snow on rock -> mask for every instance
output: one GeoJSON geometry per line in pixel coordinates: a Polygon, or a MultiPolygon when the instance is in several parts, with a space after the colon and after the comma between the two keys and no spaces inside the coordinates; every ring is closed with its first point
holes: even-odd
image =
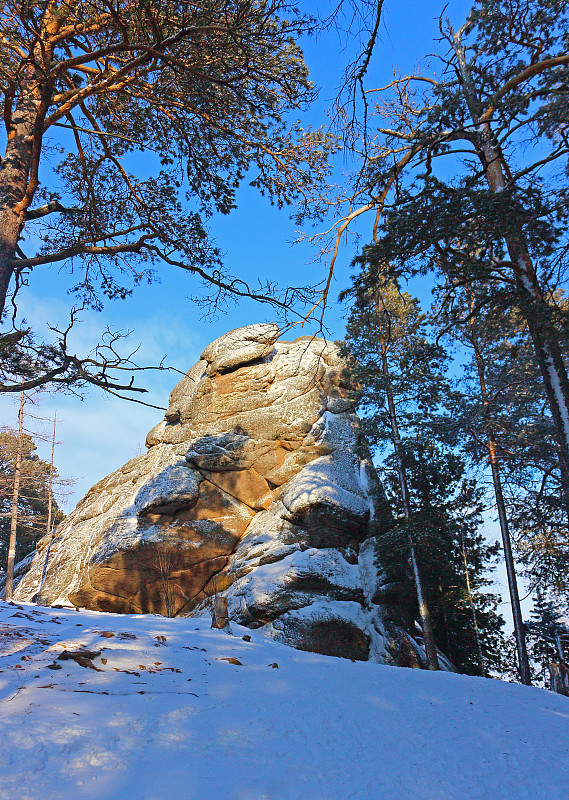
{"type": "Polygon", "coordinates": [[[254,324],[243,328],[235,329],[225,334],[207,346],[200,358],[208,363],[206,370],[208,375],[213,375],[217,373],[227,371],[236,366],[248,363],[269,354],[273,349],[274,344],[280,336],[280,328],[275,324],[254,324]]]}
{"type": "Polygon", "coordinates": [[[145,483],[137,494],[134,505],[137,514],[140,515],[151,512],[157,513],[174,508],[192,504],[197,500],[200,483],[202,479],[201,475],[196,471],[189,469],[185,462],[166,467],[154,480],[145,483]]]}
{"type": "Polygon", "coordinates": [[[348,563],[339,551],[332,549],[321,549],[312,548],[302,551],[295,551],[276,561],[258,566],[249,573],[235,581],[225,593],[228,598],[231,619],[257,628],[290,610],[309,605],[313,602],[315,594],[332,599],[355,599],[361,604],[363,600],[358,567],[348,563]]]}
{"type": "Polygon", "coordinates": [[[357,454],[344,450],[336,450],[333,454],[321,457],[307,465],[288,485],[283,494],[283,503],[292,516],[306,521],[312,512],[322,507],[336,510],[335,524],[345,530],[350,522],[354,525],[360,525],[365,529],[370,518],[373,501],[369,494],[362,487],[360,481],[360,459],[357,454]]]}
{"type": "MultiPolygon", "coordinates": [[[[233,635],[213,630],[201,620],[43,608],[0,601],[0,800],[166,800],[376,800],[566,800],[569,783],[569,699],[543,690],[494,680],[423,670],[400,669],[293,650],[232,622],[233,635]]],[[[290,619],[305,620],[311,613],[342,615],[347,625],[363,613],[359,603],[345,602],[290,612],[290,619]]]]}
{"type": "Polygon", "coordinates": [[[384,641],[383,633],[375,630],[369,614],[364,610],[359,602],[334,600],[326,602],[319,600],[309,605],[286,611],[262,629],[265,635],[278,641],[286,641],[301,650],[314,651],[314,642],[318,642],[318,652],[356,660],[368,661],[370,657],[370,646],[373,639],[381,639],[374,642],[374,655],[381,655],[380,661],[388,661],[389,653],[384,641]]]}
{"type": "Polygon", "coordinates": [[[424,658],[409,611],[394,587],[387,587],[368,545],[390,525],[390,513],[354,410],[357,397],[336,347],[318,338],[303,336],[293,342],[278,341],[278,326],[257,324],[231,331],[206,347],[200,359],[173,390],[165,417],[147,436],[148,450],[96,484],[57,530],[54,540],[43,538],[29,570],[16,589],[16,600],[67,604],[102,611],[128,613],[153,612],[169,616],[207,613],[212,594],[225,593],[233,619],[300,648],[406,666],[421,666],[424,658]],[[364,570],[358,563],[358,551],[367,552],[364,570]],[[347,608],[358,608],[347,620],[347,608]]]}

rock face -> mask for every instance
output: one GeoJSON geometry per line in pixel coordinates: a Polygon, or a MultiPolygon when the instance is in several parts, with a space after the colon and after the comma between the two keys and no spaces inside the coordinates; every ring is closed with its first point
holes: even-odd
{"type": "Polygon", "coordinates": [[[231,619],[302,649],[357,659],[420,667],[423,650],[408,632],[411,622],[374,562],[374,541],[390,523],[390,513],[354,412],[356,394],[343,376],[344,366],[334,345],[306,335],[292,342],[277,341],[280,333],[277,325],[259,324],[231,331],[208,346],[197,363],[173,390],[165,419],[147,434],[148,452],[132,460],[94,486],[60,527],[53,542],[41,540],[30,570],[14,592],[17,599],[30,600],[41,590],[42,602],[62,602],[98,610],[129,613],[152,612],[171,616],[202,613],[215,593],[227,596],[231,619]]]}

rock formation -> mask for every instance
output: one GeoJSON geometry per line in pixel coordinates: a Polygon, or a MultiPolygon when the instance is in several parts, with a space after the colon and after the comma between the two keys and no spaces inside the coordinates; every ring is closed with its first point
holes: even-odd
{"type": "Polygon", "coordinates": [[[203,613],[214,594],[226,595],[231,619],[299,648],[352,658],[415,666],[422,663],[422,649],[410,634],[410,620],[374,561],[374,541],[390,523],[390,513],[354,412],[356,394],[344,377],[344,366],[334,345],[306,335],[291,342],[277,341],[281,332],[275,324],[256,324],[232,331],[210,344],[172,393],[165,419],[147,434],[148,451],[97,483],[58,529],[54,540],[42,539],[30,569],[17,586],[15,598],[29,601],[39,593],[41,602],[64,603],[105,611],[181,615],[203,613]]]}

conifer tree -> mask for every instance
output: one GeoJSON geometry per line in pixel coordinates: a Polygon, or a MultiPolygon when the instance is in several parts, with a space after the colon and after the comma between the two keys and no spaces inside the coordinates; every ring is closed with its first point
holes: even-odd
{"type": "Polygon", "coordinates": [[[461,429],[462,447],[484,469],[489,465],[495,503],[500,527],[511,603],[520,676],[523,683],[531,684],[531,674],[526,645],[512,542],[510,516],[504,493],[503,463],[512,460],[514,449],[520,457],[524,438],[524,426],[531,411],[527,406],[523,408],[523,400],[531,396],[531,389],[524,382],[534,370],[533,360],[525,363],[526,371],[512,371],[509,356],[514,350],[514,342],[524,342],[524,323],[515,312],[497,315],[491,305],[492,292],[480,292],[475,299],[471,286],[462,287],[454,287],[452,294],[442,292],[443,300],[437,314],[437,320],[447,334],[460,342],[470,360],[464,364],[463,395],[455,421],[456,427],[461,429]],[[518,414],[513,413],[512,400],[515,396],[518,414]]]}
{"type": "Polygon", "coordinates": [[[563,662],[569,665],[569,627],[562,619],[556,604],[549,599],[544,592],[538,589],[535,597],[530,621],[527,625],[528,635],[530,643],[530,653],[533,664],[535,677],[541,685],[548,686],[548,665],[553,662],[563,662]]]}
{"type": "MultiPolygon", "coordinates": [[[[559,609],[568,606],[569,592],[567,566],[569,559],[569,539],[559,472],[553,425],[527,326],[518,309],[504,306],[491,287],[479,285],[474,296],[472,287],[445,287],[440,291],[437,312],[434,318],[446,339],[460,343],[462,375],[459,386],[463,397],[454,417],[462,446],[470,461],[483,469],[490,465],[495,498],[493,504],[497,511],[503,538],[512,594],[513,615],[518,638],[518,661],[523,660],[523,624],[517,596],[516,575],[524,575],[532,586],[555,597],[559,609]],[[514,567],[514,552],[518,560],[514,567]]],[[[560,296],[554,300],[561,305],[564,299],[560,296]]],[[[527,676],[530,670],[527,662],[524,670],[527,676]]]]}
{"type": "MultiPolygon", "coordinates": [[[[38,457],[34,440],[29,434],[23,433],[20,462],[20,479],[18,491],[14,563],[17,563],[34,550],[38,541],[49,532],[47,529],[50,493],[50,464],[38,457]]],[[[15,469],[18,456],[18,434],[3,430],[0,434],[0,568],[4,573],[7,565],[12,513],[15,469]]],[[[64,516],[55,499],[52,498],[52,523],[56,524],[62,520],[64,516]]],[[[52,482],[58,479],[57,469],[52,470],[52,482]]]]}
{"type": "MultiPolygon", "coordinates": [[[[400,296],[396,286],[386,281],[372,285],[364,281],[354,289],[356,296],[356,306],[366,317],[363,327],[357,311],[353,313],[347,327],[347,341],[353,336],[359,343],[349,351],[359,360],[353,371],[356,378],[368,369],[370,355],[374,363],[376,381],[361,382],[368,389],[362,394],[363,407],[370,406],[371,397],[375,396],[376,421],[375,440],[380,441],[382,437],[391,443],[397,471],[399,495],[404,524],[401,528],[405,533],[408,549],[408,556],[412,571],[428,668],[436,671],[439,666],[428,601],[417,555],[405,461],[405,443],[401,435],[402,416],[409,413],[410,399],[403,390],[400,369],[393,370],[393,366],[404,353],[403,339],[407,335],[415,338],[418,346],[424,343],[416,333],[421,320],[417,305],[409,296],[400,296]],[[367,307],[371,299],[373,303],[372,310],[367,307]],[[378,389],[381,397],[377,404],[378,389]]],[[[365,428],[369,432],[372,419],[368,419],[365,428]]]]}
{"type": "Polygon", "coordinates": [[[344,348],[353,358],[352,371],[361,388],[364,427],[369,438],[384,458],[383,464],[392,501],[398,514],[398,524],[382,540],[380,560],[389,565],[395,579],[405,582],[406,562],[411,563],[418,602],[428,600],[427,611],[434,637],[463,670],[483,674],[490,665],[497,667],[501,620],[495,615],[495,599],[478,591],[483,582],[482,573],[496,555],[496,548],[486,546],[477,531],[480,520],[479,498],[474,487],[465,480],[463,463],[450,449],[453,443],[453,428],[441,405],[453,400],[444,374],[445,356],[443,350],[428,340],[425,319],[416,300],[399,289],[396,282],[384,272],[371,270],[365,259],[359,260],[363,268],[343,297],[353,297],[354,303],[348,322],[344,348]]]}
{"type": "Polygon", "coordinates": [[[368,98],[377,90],[376,118],[366,120],[367,176],[359,176],[346,213],[338,220],[334,255],[348,223],[367,211],[372,211],[374,243],[369,249],[377,263],[397,263],[400,275],[431,272],[442,285],[488,286],[504,307],[517,307],[527,326],[555,433],[564,504],[569,517],[569,384],[564,355],[568,324],[567,311],[551,301],[557,287],[565,279],[569,206],[566,176],[569,155],[565,103],[569,70],[569,8],[564,0],[477,0],[466,23],[456,30],[446,18],[440,18],[441,41],[448,49],[439,53],[442,69],[399,77],[381,89],[369,88],[368,98]],[[480,258],[469,258],[476,251],[480,258]]]}
{"type": "MultiPolygon", "coordinates": [[[[482,520],[482,491],[471,478],[467,478],[465,464],[460,455],[435,441],[408,441],[405,462],[412,508],[412,522],[418,558],[424,575],[425,589],[430,599],[434,634],[438,645],[460,672],[482,675],[501,671],[504,643],[502,632],[504,621],[497,612],[497,597],[486,589],[491,582],[487,574],[497,561],[500,544],[486,542],[481,528],[482,520]]],[[[400,570],[407,547],[401,526],[397,525],[380,540],[379,557],[405,585],[406,581],[400,570]]],[[[393,467],[389,458],[384,466],[389,499],[397,506],[397,490],[393,467]]]]}
{"type": "Polygon", "coordinates": [[[287,119],[312,99],[313,91],[298,40],[315,28],[316,20],[300,12],[294,0],[115,0],[7,0],[0,8],[0,92],[5,146],[0,163],[0,319],[8,323],[0,338],[0,390],[16,392],[47,384],[58,386],[93,384],[114,392],[143,391],[123,375],[137,366],[129,359],[119,357],[114,336],[106,337],[94,354],[82,358],[73,351],[67,326],[61,325],[55,345],[38,341],[18,313],[19,291],[33,276],[32,269],[54,265],[54,276],[63,266],[72,276],[70,290],[77,300],[68,325],[76,323],[79,308],[101,308],[105,300],[127,297],[135,285],[152,281],[156,269],[181,268],[211,288],[214,304],[225,295],[255,297],[285,310],[298,295],[292,288],[278,297],[270,280],[253,290],[241,277],[225,274],[220,252],[208,235],[205,219],[215,211],[227,215],[235,206],[237,188],[251,168],[251,183],[279,206],[294,204],[300,217],[319,212],[318,195],[328,172],[327,157],[337,141],[322,130],[302,130],[298,121],[287,119]]]}

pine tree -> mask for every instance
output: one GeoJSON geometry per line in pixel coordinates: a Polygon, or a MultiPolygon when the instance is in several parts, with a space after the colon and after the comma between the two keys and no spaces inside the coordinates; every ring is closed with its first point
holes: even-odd
{"type": "Polygon", "coordinates": [[[523,421],[527,421],[528,408],[522,408],[523,399],[532,393],[524,380],[535,370],[531,359],[525,362],[526,372],[512,372],[509,356],[513,351],[512,345],[524,340],[524,326],[514,312],[497,316],[491,303],[492,291],[474,293],[468,284],[465,288],[453,287],[452,301],[445,291],[437,315],[438,323],[449,336],[460,342],[470,360],[464,364],[463,393],[455,423],[461,430],[463,448],[475,463],[490,470],[494,497],[500,527],[511,602],[520,677],[523,683],[531,684],[531,674],[526,645],[512,542],[510,516],[504,493],[504,461],[512,462],[513,450],[521,451],[524,431],[523,421]],[[512,400],[515,396],[518,414],[512,414],[512,400]]]}
{"type": "MultiPolygon", "coordinates": [[[[531,585],[554,596],[559,608],[569,608],[569,540],[553,425],[528,330],[523,317],[515,307],[506,308],[491,288],[479,285],[474,295],[472,287],[445,287],[441,290],[435,319],[445,338],[460,344],[462,375],[459,383],[462,399],[456,410],[455,419],[463,450],[471,462],[484,470],[490,464],[495,496],[494,505],[497,510],[503,536],[508,543],[513,538],[513,555],[517,555],[517,566],[510,560],[510,577],[523,574],[531,585]]],[[[523,632],[521,611],[514,597],[514,618],[517,630],[523,632]]],[[[565,301],[561,294],[553,300],[562,308],[565,301]]]]}
{"type": "Polygon", "coordinates": [[[536,678],[541,685],[548,686],[548,665],[553,662],[562,662],[569,663],[569,627],[562,621],[557,605],[538,588],[535,598],[530,621],[527,625],[530,643],[530,653],[536,678]]]}
{"type": "Polygon", "coordinates": [[[354,303],[348,322],[344,348],[353,358],[352,373],[360,385],[366,433],[382,455],[387,487],[398,516],[398,523],[381,541],[377,558],[391,571],[392,578],[410,587],[407,563],[411,564],[418,603],[427,598],[434,639],[464,671],[481,674],[498,665],[502,622],[495,612],[495,598],[478,591],[485,584],[483,574],[496,554],[496,547],[486,545],[477,530],[480,523],[479,493],[465,478],[463,461],[453,451],[453,427],[443,413],[442,402],[450,402],[451,395],[444,373],[446,357],[442,349],[428,340],[425,318],[416,299],[400,291],[395,281],[384,272],[374,270],[362,259],[362,270],[343,297],[353,296],[354,303]],[[421,586],[417,592],[417,571],[421,586]]]}
{"type": "Polygon", "coordinates": [[[557,469],[561,476],[565,509],[569,517],[569,384],[564,355],[568,326],[567,312],[551,300],[566,275],[567,229],[569,206],[566,176],[569,160],[565,102],[569,63],[569,6],[561,0],[478,0],[464,25],[455,31],[448,20],[440,19],[443,70],[397,77],[389,86],[377,90],[376,119],[368,119],[365,131],[374,137],[360,148],[367,154],[367,177],[358,176],[347,214],[337,224],[336,250],[349,221],[370,210],[375,218],[369,260],[397,264],[401,276],[428,272],[446,286],[489,287],[504,308],[515,307],[525,321],[549,409],[557,446],[557,469]]]}
{"type": "MultiPolygon", "coordinates": [[[[408,414],[409,399],[402,390],[400,364],[393,371],[393,362],[397,362],[399,356],[406,357],[405,346],[401,347],[405,334],[412,336],[417,333],[422,320],[417,304],[408,296],[400,296],[395,285],[385,280],[372,285],[365,281],[354,287],[356,298],[356,308],[366,307],[372,296],[374,304],[372,312],[364,311],[366,318],[363,329],[360,320],[354,321],[354,312],[347,326],[347,336],[354,335],[361,346],[352,350],[352,354],[363,361],[353,368],[355,377],[369,366],[369,335],[371,331],[373,340],[371,356],[378,366],[374,371],[378,382],[362,382],[363,386],[368,386],[376,396],[378,387],[381,391],[380,412],[381,422],[376,418],[376,441],[385,436],[390,441],[397,469],[399,495],[405,524],[401,528],[407,539],[409,562],[412,570],[428,669],[437,670],[439,666],[428,601],[417,555],[405,463],[405,443],[401,435],[402,414],[408,414]],[[365,351],[367,360],[362,359],[365,351]]],[[[363,404],[369,406],[371,398],[364,393],[363,404]]],[[[420,336],[414,335],[417,346],[424,343],[420,336]]],[[[370,430],[370,420],[365,429],[370,430]]]]}
{"type": "Polygon", "coordinates": [[[8,328],[0,336],[0,391],[24,390],[43,385],[79,387],[89,383],[114,392],[142,391],[123,375],[136,365],[117,354],[116,335],[107,336],[88,358],[74,354],[65,325],[57,332],[57,344],[41,343],[16,314],[19,289],[33,278],[34,267],[53,265],[55,277],[62,268],[74,276],[71,290],[78,302],[70,312],[70,326],[77,322],[78,307],[101,308],[106,300],[129,296],[135,286],[152,281],[156,269],[177,267],[209,285],[214,304],[227,295],[253,297],[285,310],[305,293],[284,289],[279,296],[270,280],[253,289],[243,280],[227,274],[203,221],[213,213],[228,214],[235,206],[237,189],[251,168],[255,172],[251,183],[280,207],[294,203],[299,217],[319,212],[318,196],[326,182],[328,154],[336,148],[336,139],[322,130],[302,130],[295,116],[314,96],[299,41],[316,28],[317,22],[288,0],[176,0],[76,0],[7,0],[0,6],[1,70],[0,90],[5,147],[0,160],[0,317],[9,308],[8,328]],[[52,158],[55,152],[62,153],[58,165],[52,158]]]}
{"type": "MultiPolygon", "coordinates": [[[[34,550],[38,541],[47,534],[48,511],[50,491],[50,464],[38,457],[33,439],[29,434],[23,433],[20,486],[18,494],[15,562],[17,563],[34,550]]],[[[11,518],[15,468],[18,446],[18,435],[4,430],[0,435],[0,568],[5,569],[7,561],[11,518]]],[[[56,501],[52,499],[52,520],[55,525],[65,517],[56,501]]],[[[52,478],[57,481],[58,471],[54,469],[52,478]]]]}
{"type": "MultiPolygon", "coordinates": [[[[487,575],[497,560],[500,545],[487,543],[480,529],[482,522],[481,491],[473,480],[466,477],[465,465],[460,455],[442,447],[438,442],[415,442],[407,444],[405,462],[412,508],[411,524],[418,557],[425,579],[425,588],[429,598],[435,638],[439,647],[462,673],[482,675],[500,671],[504,643],[502,634],[503,620],[497,612],[497,597],[484,589],[491,583],[487,575]]],[[[381,540],[378,552],[379,561],[386,564],[404,585],[409,583],[402,569],[407,549],[406,521],[398,524],[381,540]]],[[[388,458],[384,470],[389,499],[397,508],[397,490],[392,461],[388,458]]]]}

